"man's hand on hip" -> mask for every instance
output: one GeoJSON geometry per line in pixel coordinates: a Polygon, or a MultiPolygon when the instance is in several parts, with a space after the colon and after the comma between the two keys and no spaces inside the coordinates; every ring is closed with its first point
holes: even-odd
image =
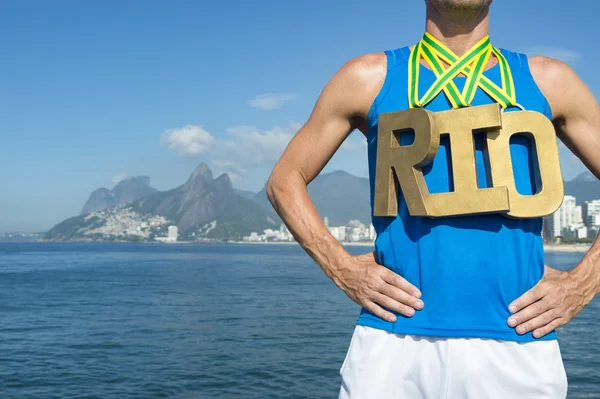
{"type": "Polygon", "coordinates": [[[374,251],[373,252],[357,256],[351,256],[336,272],[333,278],[334,282],[355,302],[382,319],[392,322],[396,322],[396,316],[388,310],[394,311],[408,317],[414,316],[416,310],[422,310],[425,304],[420,300],[421,292],[405,279],[384,266],[377,263],[374,251]]]}
{"type": "Polygon", "coordinates": [[[516,328],[516,332],[521,335],[533,331],[534,338],[539,338],[568,323],[592,300],[595,294],[592,289],[587,289],[588,284],[580,279],[574,271],[567,272],[561,271],[545,266],[545,272],[543,277],[535,286],[509,305],[509,310],[513,313],[508,320],[509,326],[516,328]]]}

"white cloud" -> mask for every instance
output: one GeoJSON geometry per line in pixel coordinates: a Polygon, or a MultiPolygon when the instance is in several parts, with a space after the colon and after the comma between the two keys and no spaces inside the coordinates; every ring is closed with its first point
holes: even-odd
{"type": "Polygon", "coordinates": [[[348,139],[343,142],[340,148],[344,150],[351,151],[365,152],[368,146],[366,139],[362,136],[357,140],[352,140],[348,139]]]}
{"type": "Polygon", "coordinates": [[[121,182],[125,180],[129,177],[126,173],[122,173],[118,175],[113,177],[112,180],[113,184],[116,185],[121,182]]]}
{"type": "Polygon", "coordinates": [[[259,108],[263,110],[272,110],[277,109],[281,107],[287,102],[296,100],[297,96],[295,93],[267,93],[265,94],[257,95],[252,99],[248,101],[248,104],[253,107],[259,108]]]}
{"type": "Polygon", "coordinates": [[[560,60],[568,64],[573,64],[579,61],[583,58],[582,54],[576,51],[569,49],[560,47],[552,46],[533,46],[526,49],[525,52],[527,55],[532,56],[539,55],[560,60]]]}
{"type": "Polygon", "coordinates": [[[362,154],[367,154],[368,144],[366,138],[361,134],[357,134],[359,135],[352,136],[344,141],[339,149],[350,151],[358,152],[362,154]]]}
{"type": "Polygon", "coordinates": [[[162,134],[161,139],[170,149],[176,151],[179,155],[186,156],[196,156],[210,151],[215,140],[211,134],[200,126],[196,125],[186,125],[185,127],[169,129],[162,134]]]}
{"type": "MultiPolygon", "coordinates": [[[[222,134],[210,136],[209,145],[206,151],[197,153],[197,158],[209,164],[215,176],[227,173],[236,187],[254,190],[263,185],[268,173],[279,159],[292,138],[303,125],[299,123],[291,122],[265,130],[255,126],[244,125],[230,127],[222,134]]],[[[342,149],[337,153],[329,164],[328,170],[342,169],[357,175],[368,176],[367,161],[367,141],[361,133],[357,132],[342,143],[342,149]]],[[[181,142],[171,137],[180,137],[171,133],[185,129],[169,129],[163,136],[163,143],[182,157],[193,155],[192,151],[182,151],[182,146],[172,144],[181,142]]]]}
{"type": "Polygon", "coordinates": [[[257,166],[274,164],[279,158],[295,133],[299,128],[299,124],[292,124],[288,127],[284,128],[276,126],[270,130],[262,131],[256,127],[248,126],[240,126],[227,129],[227,133],[235,140],[227,140],[223,143],[223,147],[234,156],[235,154],[235,159],[245,165],[257,166]]]}
{"type": "Polygon", "coordinates": [[[201,156],[209,160],[216,174],[227,173],[232,180],[238,180],[251,167],[272,167],[280,157],[291,139],[302,125],[291,121],[287,127],[276,126],[269,130],[263,130],[253,126],[240,126],[232,127],[226,130],[227,135],[223,138],[215,137],[198,126],[189,125],[182,128],[170,129],[162,133],[161,141],[180,156],[201,156]]]}
{"type": "Polygon", "coordinates": [[[222,174],[227,173],[232,181],[235,182],[241,180],[241,175],[245,173],[247,169],[240,167],[233,162],[228,160],[214,160],[212,162],[213,170],[217,176],[222,174]]]}

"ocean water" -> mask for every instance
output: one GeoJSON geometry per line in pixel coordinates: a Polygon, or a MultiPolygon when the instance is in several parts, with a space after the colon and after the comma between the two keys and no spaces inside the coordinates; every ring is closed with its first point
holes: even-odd
{"type": "MultiPolygon", "coordinates": [[[[270,245],[193,245],[28,243],[24,244],[0,244],[0,399],[89,398],[262,398],[336,398],[340,383],[339,370],[347,349],[359,308],[334,286],[298,246],[270,245]]],[[[569,380],[569,398],[600,398],[600,299],[597,299],[567,326],[559,329],[558,335],[569,380]]],[[[579,253],[547,253],[547,264],[565,270],[573,267],[583,256],[579,253]]],[[[370,247],[348,247],[355,254],[370,251],[370,247]]]]}

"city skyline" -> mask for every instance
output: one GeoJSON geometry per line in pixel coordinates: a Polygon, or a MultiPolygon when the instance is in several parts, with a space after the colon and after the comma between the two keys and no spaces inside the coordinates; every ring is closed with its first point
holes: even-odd
{"type": "Polygon", "coordinates": [[[544,217],[544,228],[543,232],[545,240],[553,241],[559,238],[569,238],[582,239],[593,238],[597,236],[600,229],[600,199],[590,201],[586,201],[581,205],[577,205],[577,200],[575,196],[569,195],[565,195],[560,208],[554,214],[544,217]]]}
{"type": "MultiPolygon", "coordinates": [[[[335,239],[342,243],[363,242],[374,242],[376,235],[372,222],[367,225],[357,220],[350,220],[345,225],[337,226],[329,226],[329,219],[326,215],[323,219],[324,224],[335,239]]],[[[243,242],[294,242],[295,240],[288,228],[283,224],[281,224],[279,230],[266,229],[261,233],[257,232],[253,232],[248,236],[243,237],[243,242]]]]}

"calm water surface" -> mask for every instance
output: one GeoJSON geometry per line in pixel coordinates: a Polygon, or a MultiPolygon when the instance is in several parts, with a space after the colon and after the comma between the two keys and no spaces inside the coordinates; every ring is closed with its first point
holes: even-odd
{"type": "MultiPolygon", "coordinates": [[[[0,398],[120,398],[336,398],[340,383],[339,372],[360,309],[331,283],[298,246],[101,244],[32,244],[0,244],[0,398]]],[[[569,398],[600,398],[600,302],[598,298],[570,324],[559,330],[559,339],[569,379],[569,398]]],[[[548,253],[547,264],[568,270],[579,261],[582,254],[548,253]]],[[[370,247],[349,247],[350,252],[357,254],[369,251],[370,247]]]]}

